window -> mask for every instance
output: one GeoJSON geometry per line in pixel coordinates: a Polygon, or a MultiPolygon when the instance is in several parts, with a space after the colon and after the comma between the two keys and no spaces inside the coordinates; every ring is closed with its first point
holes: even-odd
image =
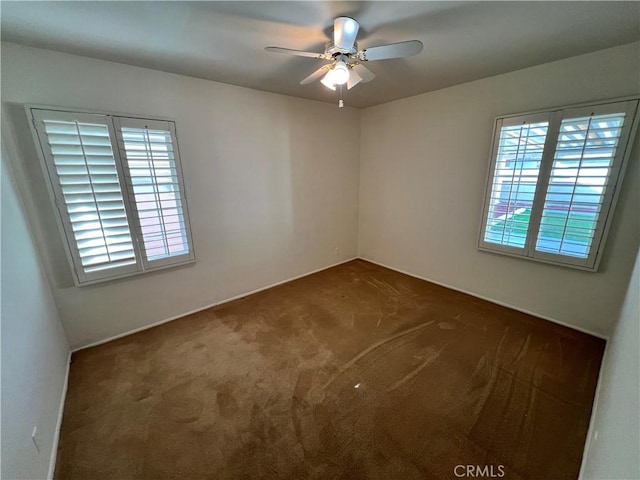
{"type": "Polygon", "coordinates": [[[174,122],[89,113],[73,112],[27,107],[33,121],[34,136],[39,146],[46,175],[57,211],[70,262],[78,285],[93,283],[161,268],[195,261],[174,122]]]}
{"type": "Polygon", "coordinates": [[[572,108],[558,109],[546,112],[497,118],[479,242],[480,249],[589,270],[596,270],[613,210],[637,122],[638,99],[572,108]]]}

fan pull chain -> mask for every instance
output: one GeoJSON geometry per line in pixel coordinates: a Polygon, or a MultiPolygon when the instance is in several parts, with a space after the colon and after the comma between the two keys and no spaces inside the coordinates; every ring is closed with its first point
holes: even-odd
{"type": "Polygon", "coordinates": [[[339,85],[339,89],[340,97],[338,104],[339,108],[343,108],[344,107],[343,96],[343,85],[339,85]]]}

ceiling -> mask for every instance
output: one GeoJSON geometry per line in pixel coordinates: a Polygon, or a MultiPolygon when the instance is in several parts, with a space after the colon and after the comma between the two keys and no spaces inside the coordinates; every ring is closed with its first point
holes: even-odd
{"type": "Polygon", "coordinates": [[[52,2],[1,2],[1,40],[61,51],[320,101],[337,102],[338,96],[318,82],[302,86],[298,82],[322,65],[324,61],[265,52],[264,46],[278,46],[321,53],[331,31],[334,17],[344,15],[354,17],[361,25],[358,41],[361,48],[414,39],[424,42],[424,50],[415,57],[366,63],[377,76],[372,82],[359,85],[344,94],[345,105],[362,108],[466,82],[635,41],[640,39],[640,2],[587,1],[583,2],[391,2],[377,1],[351,2],[316,1],[292,2],[122,2],[118,1],[52,2]]]}

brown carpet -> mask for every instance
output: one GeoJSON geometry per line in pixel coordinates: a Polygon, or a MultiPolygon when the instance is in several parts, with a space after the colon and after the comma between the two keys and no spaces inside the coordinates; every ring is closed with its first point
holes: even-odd
{"type": "Polygon", "coordinates": [[[362,261],[356,260],[278,287],[147,330],[73,355],[56,471],[56,479],[451,479],[463,471],[457,465],[487,466],[508,479],[577,479],[605,341],[362,261]]]}

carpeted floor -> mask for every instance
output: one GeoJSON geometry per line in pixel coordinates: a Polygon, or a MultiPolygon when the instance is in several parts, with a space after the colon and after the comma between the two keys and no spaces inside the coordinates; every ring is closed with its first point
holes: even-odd
{"type": "Polygon", "coordinates": [[[73,355],[56,469],[56,479],[403,479],[453,479],[471,464],[506,479],[577,479],[605,341],[362,261],[356,260],[278,287],[147,330],[73,355]]]}

